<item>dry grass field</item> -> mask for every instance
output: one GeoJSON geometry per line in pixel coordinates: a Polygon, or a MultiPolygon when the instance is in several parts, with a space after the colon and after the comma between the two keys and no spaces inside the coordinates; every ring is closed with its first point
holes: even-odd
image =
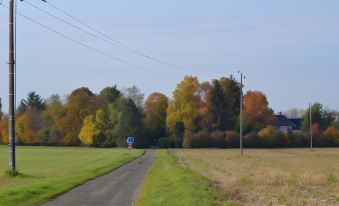
{"type": "Polygon", "coordinates": [[[179,159],[180,164],[191,169],[207,178],[216,186],[221,190],[220,195],[226,205],[255,205],[259,206],[270,205],[304,205],[325,206],[339,205],[339,149],[316,149],[312,151],[305,149],[271,149],[263,150],[257,149],[249,150],[245,150],[245,155],[241,158],[238,150],[223,150],[202,149],[198,150],[174,150],[172,151],[179,159]]]}

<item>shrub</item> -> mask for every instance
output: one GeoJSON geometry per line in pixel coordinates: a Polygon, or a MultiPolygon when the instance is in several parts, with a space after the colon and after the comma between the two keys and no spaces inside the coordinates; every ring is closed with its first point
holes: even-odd
{"type": "Polygon", "coordinates": [[[240,139],[239,134],[238,134],[234,131],[226,131],[225,133],[225,137],[228,149],[229,148],[238,148],[240,145],[240,141],[239,141],[240,139]]]}
{"type": "Polygon", "coordinates": [[[158,139],[158,146],[161,148],[180,148],[182,147],[182,143],[181,139],[176,138],[164,137],[163,137],[158,139]]]}
{"type": "Polygon", "coordinates": [[[227,146],[224,132],[220,131],[216,131],[211,133],[211,138],[210,138],[211,140],[210,145],[214,147],[221,148],[226,148],[226,146],[227,146]]]}
{"type": "Polygon", "coordinates": [[[116,144],[113,137],[110,135],[106,135],[105,141],[102,143],[102,147],[106,148],[115,147],[116,147],[116,144]]]}
{"type": "Polygon", "coordinates": [[[270,125],[263,129],[258,132],[258,136],[260,137],[261,141],[263,147],[272,147],[274,144],[274,140],[277,136],[278,135],[278,131],[277,128],[271,125],[270,125]]]}
{"type": "Polygon", "coordinates": [[[334,127],[331,127],[327,128],[323,134],[323,138],[326,146],[339,146],[339,130],[334,127]]]}
{"type": "Polygon", "coordinates": [[[277,136],[274,139],[272,147],[285,147],[289,146],[289,145],[288,136],[287,138],[285,131],[284,133],[282,132],[278,132],[277,136]]]}
{"type": "Polygon", "coordinates": [[[182,148],[182,140],[178,138],[176,138],[172,141],[174,141],[174,147],[177,148],[182,148]]]}
{"type": "Polygon", "coordinates": [[[185,133],[184,140],[183,144],[184,148],[207,148],[212,146],[211,141],[211,137],[209,133],[205,131],[200,131],[200,132],[193,134],[195,133],[187,132],[185,133]]]}
{"type": "Polygon", "coordinates": [[[257,134],[255,133],[257,132],[251,132],[247,134],[244,137],[244,146],[247,147],[252,148],[256,148],[261,146],[261,141],[257,134]]]}
{"type": "Polygon", "coordinates": [[[305,135],[301,134],[293,134],[292,134],[290,139],[289,137],[290,146],[292,146],[291,143],[291,139],[293,138],[295,142],[295,147],[304,147],[308,146],[308,145],[307,141],[308,142],[305,135]]]}
{"type": "Polygon", "coordinates": [[[106,135],[100,132],[100,133],[94,135],[93,140],[92,146],[95,147],[103,147],[104,145],[104,143],[106,139],[106,135]]]}

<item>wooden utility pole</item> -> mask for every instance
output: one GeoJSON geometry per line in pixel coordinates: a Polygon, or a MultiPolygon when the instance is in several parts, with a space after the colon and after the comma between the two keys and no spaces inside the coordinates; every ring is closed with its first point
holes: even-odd
{"type": "Polygon", "coordinates": [[[312,151],[313,148],[313,138],[312,123],[312,105],[310,102],[309,106],[310,120],[310,147],[312,151]]]}
{"type": "Polygon", "coordinates": [[[243,154],[243,113],[242,115],[243,111],[243,73],[239,71],[237,72],[240,73],[241,80],[240,81],[240,153],[242,157],[243,154]]]}
{"type": "Polygon", "coordinates": [[[14,30],[14,0],[10,0],[9,3],[9,63],[8,61],[9,67],[9,113],[8,111],[9,126],[9,170],[14,171],[16,170],[15,146],[15,92],[15,72],[14,74],[15,68],[15,61],[14,30]]]}

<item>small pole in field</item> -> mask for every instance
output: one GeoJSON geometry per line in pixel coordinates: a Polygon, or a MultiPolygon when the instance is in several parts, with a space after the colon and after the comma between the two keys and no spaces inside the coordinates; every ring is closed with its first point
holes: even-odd
{"type": "MultiPolygon", "coordinates": [[[[243,153],[243,113],[242,115],[243,111],[243,73],[239,71],[237,72],[239,73],[241,78],[240,83],[240,154],[242,157],[243,153]]],[[[245,76],[244,77],[245,79],[245,76]]]]}
{"type": "Polygon", "coordinates": [[[312,105],[310,102],[309,106],[310,120],[310,148],[312,151],[313,147],[313,138],[312,123],[312,105]]]}

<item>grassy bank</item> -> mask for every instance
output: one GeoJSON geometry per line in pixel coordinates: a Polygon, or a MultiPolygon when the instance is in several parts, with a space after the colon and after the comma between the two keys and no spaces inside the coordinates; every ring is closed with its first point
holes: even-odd
{"type": "Polygon", "coordinates": [[[143,154],[143,150],[134,150],[131,154],[125,149],[104,149],[84,148],[50,147],[17,147],[17,169],[24,175],[13,178],[4,175],[8,164],[8,147],[0,146],[0,206],[14,205],[18,206],[23,205],[27,206],[34,205],[38,205],[46,200],[66,191],[75,186],[108,172],[137,157],[143,154]]]}
{"type": "Polygon", "coordinates": [[[171,206],[175,205],[178,206],[202,206],[217,205],[216,198],[217,200],[217,191],[210,187],[206,179],[188,169],[181,167],[180,163],[176,157],[170,154],[168,150],[159,150],[157,154],[157,158],[151,168],[146,178],[139,197],[137,201],[138,206],[171,206]]]}
{"type": "Polygon", "coordinates": [[[245,155],[241,158],[238,150],[227,150],[202,149],[198,150],[176,150],[176,155],[187,167],[213,181],[219,185],[223,197],[234,205],[249,205],[253,206],[272,205],[289,205],[293,206],[304,205],[335,206],[339,205],[339,149],[316,149],[312,151],[308,149],[263,149],[245,150],[245,155]]]}

